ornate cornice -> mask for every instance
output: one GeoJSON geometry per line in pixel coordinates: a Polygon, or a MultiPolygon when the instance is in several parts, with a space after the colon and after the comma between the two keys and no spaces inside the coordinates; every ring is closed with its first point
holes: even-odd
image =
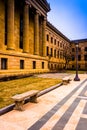
{"type": "Polygon", "coordinates": [[[26,3],[31,5],[32,6],[37,10],[43,15],[46,16],[48,14],[46,13],[50,11],[50,6],[47,2],[46,0],[25,0],[26,3]]]}

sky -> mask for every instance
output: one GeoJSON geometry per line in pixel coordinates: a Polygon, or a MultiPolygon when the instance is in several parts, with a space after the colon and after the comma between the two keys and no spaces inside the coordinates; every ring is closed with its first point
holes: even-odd
{"type": "Polygon", "coordinates": [[[72,40],[83,39],[87,39],[87,0],[47,0],[47,1],[50,5],[51,11],[50,9],[50,13],[49,11],[47,15],[47,20],[62,33],[69,39],[72,40]]]}

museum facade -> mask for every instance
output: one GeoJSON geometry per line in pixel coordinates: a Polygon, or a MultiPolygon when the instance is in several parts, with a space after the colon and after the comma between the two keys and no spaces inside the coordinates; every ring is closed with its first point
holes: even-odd
{"type": "MultiPolygon", "coordinates": [[[[57,29],[49,22],[47,20],[47,14],[50,10],[50,6],[46,0],[0,0],[0,73],[8,73],[12,72],[17,73],[21,72],[24,73],[36,73],[47,72],[64,68],[66,60],[65,59],[64,54],[64,50],[68,50],[69,53],[73,55],[72,49],[76,46],[74,46],[74,41],[72,42],[57,29]]],[[[87,39],[86,39],[82,41],[81,49],[85,44],[85,49],[82,49],[82,51],[81,56],[83,61],[83,65],[81,67],[81,62],[79,68],[85,68],[87,66],[86,61],[87,63],[87,53],[86,55],[87,49],[87,39]],[[85,55],[86,56],[82,56],[82,54],[85,55]],[[84,54],[83,53],[84,50],[84,54]]],[[[75,68],[74,62],[73,59],[67,67],[68,69],[75,68]]]]}

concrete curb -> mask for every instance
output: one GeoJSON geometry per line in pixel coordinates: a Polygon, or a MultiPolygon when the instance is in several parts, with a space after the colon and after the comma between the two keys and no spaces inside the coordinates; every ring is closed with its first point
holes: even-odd
{"type": "Polygon", "coordinates": [[[61,84],[58,84],[54,86],[51,87],[39,92],[38,97],[39,97],[55,89],[61,86],[62,84],[63,86],[63,83],[59,83],[61,84]]]}
{"type": "Polygon", "coordinates": [[[12,104],[8,106],[1,109],[0,110],[0,116],[12,110],[15,104],[12,104]]]}
{"type": "MultiPolygon", "coordinates": [[[[59,87],[64,83],[60,83],[60,84],[55,85],[51,87],[39,92],[38,97],[39,97],[57,88],[59,87]]],[[[14,108],[15,104],[12,104],[8,106],[1,109],[0,110],[0,116],[10,111],[14,108]]],[[[25,103],[28,103],[29,102],[29,98],[25,100],[25,103]]]]}

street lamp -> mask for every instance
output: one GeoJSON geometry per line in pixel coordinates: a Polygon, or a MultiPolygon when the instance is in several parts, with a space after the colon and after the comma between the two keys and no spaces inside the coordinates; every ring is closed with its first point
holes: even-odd
{"type": "Polygon", "coordinates": [[[76,75],[74,79],[74,81],[80,81],[80,78],[78,76],[78,42],[75,43],[76,47],[76,75]]]}

